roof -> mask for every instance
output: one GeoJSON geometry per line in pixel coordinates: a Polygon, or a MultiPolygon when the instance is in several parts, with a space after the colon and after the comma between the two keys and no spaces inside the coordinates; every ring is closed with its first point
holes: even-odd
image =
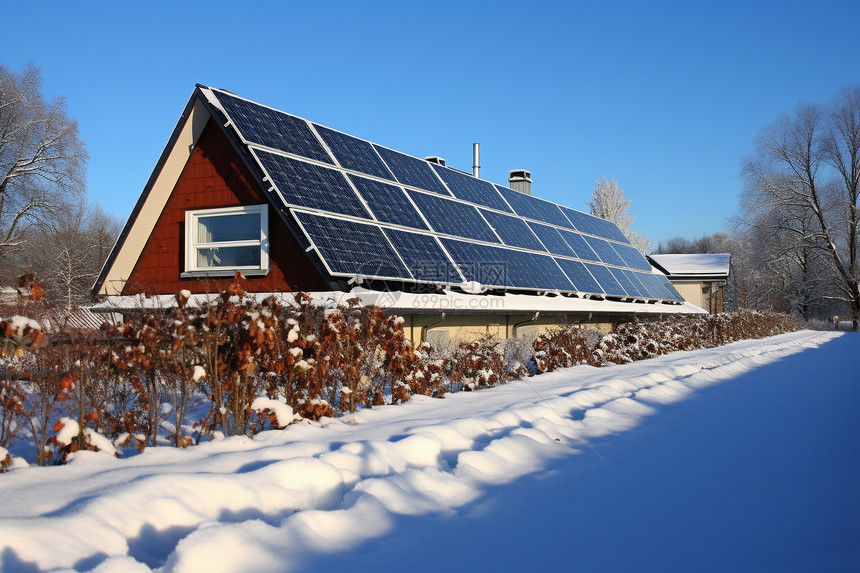
{"type": "Polygon", "coordinates": [[[614,223],[355,137],[214,88],[198,85],[93,290],[99,294],[117,294],[106,287],[113,281],[125,283],[203,128],[212,121],[226,134],[274,208],[330,285],[346,290],[358,283],[379,291],[433,289],[500,294],[508,292],[539,294],[558,292],[586,299],[669,301],[680,305],[683,299],[663,275],[653,275],[651,266],[614,223]]]}
{"type": "Polygon", "coordinates": [[[709,253],[705,254],[655,254],[647,257],[658,270],[672,278],[697,277],[710,277],[724,279],[728,277],[730,270],[730,261],[731,255],[727,253],[709,253]]]}
{"type": "Polygon", "coordinates": [[[104,310],[97,314],[87,307],[79,307],[68,309],[50,306],[42,300],[36,301],[31,300],[14,303],[0,303],[0,316],[8,316],[19,315],[36,320],[46,331],[53,332],[65,328],[86,331],[94,331],[99,329],[104,322],[115,322],[120,318],[109,314],[104,314],[104,310]]]}
{"type": "MultiPolygon", "coordinates": [[[[625,315],[635,315],[675,313],[696,314],[706,312],[691,303],[673,304],[639,301],[635,303],[550,294],[541,296],[508,293],[503,295],[473,294],[451,291],[444,291],[437,295],[429,296],[425,293],[412,293],[396,291],[375,291],[358,286],[347,291],[305,292],[311,299],[311,303],[317,306],[333,308],[347,303],[347,299],[358,298],[361,304],[377,306],[388,312],[403,314],[420,314],[445,312],[451,314],[469,314],[486,311],[501,314],[512,314],[538,312],[549,313],[605,313],[625,315]]],[[[177,303],[175,295],[131,296],[112,296],[91,308],[98,313],[121,313],[146,309],[174,308],[177,303]]],[[[296,293],[245,293],[247,297],[260,301],[270,296],[276,296],[282,304],[294,304],[296,293]]],[[[188,306],[196,306],[216,300],[218,294],[191,294],[187,301],[188,306]]]]}

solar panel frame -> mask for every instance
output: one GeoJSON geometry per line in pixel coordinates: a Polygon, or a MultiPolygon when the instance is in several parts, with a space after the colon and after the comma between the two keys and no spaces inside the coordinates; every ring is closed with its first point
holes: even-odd
{"type": "Polygon", "coordinates": [[[430,225],[432,229],[438,233],[494,243],[501,242],[475,206],[462,202],[432,194],[415,191],[410,189],[406,191],[430,225]],[[463,228],[468,234],[456,231],[463,228]]]}
{"type": "Polygon", "coordinates": [[[217,95],[220,104],[228,119],[244,141],[333,165],[332,159],[309,125],[307,121],[292,115],[219,91],[217,95]]]}
{"type": "Polygon", "coordinates": [[[638,273],[634,271],[625,269],[624,272],[635,286],[639,289],[640,293],[643,298],[653,298],[645,285],[637,277],[638,273]]]}
{"type": "Polygon", "coordinates": [[[369,209],[378,221],[425,230],[430,230],[423,218],[407,195],[404,189],[392,183],[388,183],[351,174],[347,174],[347,178],[351,181],[369,209]]]}
{"type": "Polygon", "coordinates": [[[672,300],[683,302],[683,298],[665,276],[652,273],[634,271],[636,275],[647,289],[653,299],[672,300]]]}
{"type": "Polygon", "coordinates": [[[550,226],[531,221],[530,220],[527,224],[544,246],[546,250],[555,255],[575,257],[576,253],[572,250],[568,244],[555,228],[550,226]]]}
{"type": "Polygon", "coordinates": [[[453,196],[462,200],[512,214],[513,212],[492,183],[444,166],[432,163],[431,166],[445,183],[453,196]]]}
{"type": "Polygon", "coordinates": [[[620,269],[611,267],[607,267],[613,275],[614,277],[630,297],[640,297],[642,295],[639,289],[625,273],[623,269],[620,269]]]}
{"type": "Polygon", "coordinates": [[[514,212],[520,216],[566,228],[573,228],[566,216],[562,213],[557,204],[534,197],[496,184],[495,187],[510,206],[514,212]]]}
{"type": "Polygon", "coordinates": [[[376,144],[372,144],[395,177],[397,181],[405,185],[432,192],[450,198],[451,194],[433,170],[429,162],[414,157],[376,144]]]}
{"type": "Polygon", "coordinates": [[[340,170],[296,159],[262,149],[250,147],[251,151],[269,181],[275,188],[287,206],[305,207],[373,220],[372,217],[355,191],[350,185],[345,173],[340,170]]]}
{"type": "Polygon", "coordinates": [[[639,252],[634,246],[615,243],[610,243],[613,248],[624,261],[626,266],[633,269],[648,271],[652,268],[650,264],[641,252],[639,252]]]}
{"type": "Polygon", "coordinates": [[[563,206],[559,206],[561,210],[572,224],[577,231],[591,235],[620,242],[626,244],[630,244],[629,240],[614,223],[607,221],[586,213],[563,206]]]}
{"type": "Polygon", "coordinates": [[[604,292],[600,285],[594,278],[582,262],[564,258],[554,257],[555,262],[560,266],[574,286],[577,292],[603,295],[604,292]]]}
{"type": "Polygon", "coordinates": [[[458,284],[464,282],[464,277],[445,251],[436,236],[422,233],[383,227],[383,231],[411,273],[415,281],[421,283],[450,284],[458,284]]]}
{"type": "Polygon", "coordinates": [[[545,248],[531,229],[526,221],[514,215],[508,215],[484,209],[479,209],[480,212],[491,227],[506,245],[518,247],[539,252],[546,252],[545,248]]]}
{"type": "Polygon", "coordinates": [[[331,275],[349,277],[360,276],[373,279],[414,281],[414,278],[380,227],[372,222],[364,222],[293,209],[292,215],[310,241],[312,246],[331,275]]]}
{"type": "Polygon", "coordinates": [[[344,168],[363,173],[376,176],[394,182],[396,179],[370,142],[317,124],[312,122],[313,127],[324,141],[339,164],[344,168]]]}
{"type": "Polygon", "coordinates": [[[594,219],[594,225],[599,229],[598,235],[604,238],[616,241],[621,243],[630,244],[629,240],[616,224],[610,221],[588,215],[594,219]]]}
{"type": "Polygon", "coordinates": [[[597,237],[585,236],[584,238],[589,245],[600,258],[602,262],[606,264],[619,266],[623,267],[627,266],[624,261],[608,241],[597,237]]]}
{"type": "Polygon", "coordinates": [[[582,235],[576,232],[560,229],[556,229],[560,235],[564,238],[570,248],[574,251],[576,258],[589,261],[600,262],[600,260],[598,256],[588,244],[582,235]]]}
{"type": "Polygon", "coordinates": [[[535,290],[543,291],[556,290],[573,291],[573,285],[550,256],[532,252],[514,250],[504,247],[473,243],[451,238],[443,237],[441,242],[468,281],[475,281],[483,285],[492,287],[535,290]],[[545,282],[536,282],[536,278],[546,279],[545,282]]]}
{"type": "Polygon", "coordinates": [[[627,296],[627,293],[615,278],[608,267],[602,265],[591,263],[583,263],[607,295],[622,296],[627,296]]]}

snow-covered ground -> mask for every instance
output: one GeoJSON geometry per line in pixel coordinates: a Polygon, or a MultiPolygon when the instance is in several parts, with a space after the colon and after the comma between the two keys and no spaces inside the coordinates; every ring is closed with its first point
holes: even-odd
{"type": "Polygon", "coordinates": [[[353,571],[528,570],[609,571],[860,571],[860,384],[857,335],[806,331],[704,351],[680,353],[623,366],[566,369],[479,392],[450,395],[441,400],[419,397],[402,406],[376,408],[322,423],[302,423],[251,438],[232,438],[183,450],[158,447],[128,459],[80,451],[67,466],[18,469],[0,476],[0,571],[90,570],[105,571],[315,571],[335,567],[353,571]]]}

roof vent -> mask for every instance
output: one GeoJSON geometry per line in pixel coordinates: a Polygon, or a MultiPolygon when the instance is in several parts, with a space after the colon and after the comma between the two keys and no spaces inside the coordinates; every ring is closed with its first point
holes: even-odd
{"type": "Polygon", "coordinates": [[[431,163],[433,163],[438,164],[442,166],[446,166],[446,162],[445,159],[437,156],[427,156],[429,157],[425,157],[425,160],[431,163]]]}
{"type": "Polygon", "coordinates": [[[531,195],[531,187],[532,181],[530,172],[523,169],[509,171],[509,182],[511,189],[523,193],[527,195],[531,195]]]}

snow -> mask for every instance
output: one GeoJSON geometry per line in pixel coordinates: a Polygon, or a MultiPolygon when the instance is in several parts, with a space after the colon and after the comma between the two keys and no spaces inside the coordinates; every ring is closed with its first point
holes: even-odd
{"type": "Polygon", "coordinates": [[[29,330],[37,331],[41,331],[42,329],[41,325],[35,320],[25,317],[16,315],[8,319],[8,325],[11,330],[11,337],[19,347],[20,346],[29,344],[33,341],[29,339],[29,330]]]}
{"type": "Polygon", "coordinates": [[[71,444],[72,440],[78,436],[80,429],[77,421],[68,417],[64,417],[59,420],[59,422],[62,426],[55,436],[58,444],[61,446],[65,446],[71,444]]]}
{"type": "Polygon", "coordinates": [[[522,570],[627,571],[855,571],[860,558],[860,461],[859,386],[856,382],[857,335],[806,331],[709,350],[681,353],[611,368],[574,367],[480,391],[449,395],[442,399],[417,397],[403,405],[362,410],[342,418],[293,424],[283,431],[265,431],[253,438],[231,437],[185,449],[158,447],[127,459],[79,451],[66,466],[17,468],[0,476],[0,570],[195,571],[317,571],[335,568],[361,571],[522,570]]]}
{"type": "Polygon", "coordinates": [[[713,275],[728,276],[730,268],[730,253],[709,253],[707,254],[656,254],[650,255],[650,259],[670,275],[713,275]]]}
{"type": "MultiPolygon", "coordinates": [[[[62,426],[56,435],[57,443],[61,446],[69,445],[80,433],[80,427],[77,421],[68,417],[63,417],[58,421],[62,426]]],[[[113,443],[105,436],[89,428],[85,428],[83,432],[84,438],[88,443],[99,451],[113,455],[117,454],[117,450],[113,443]]]]}
{"type": "MultiPolygon", "coordinates": [[[[640,315],[674,313],[695,314],[705,312],[700,308],[688,303],[675,304],[618,302],[599,298],[579,298],[554,294],[546,296],[510,293],[503,295],[471,294],[467,292],[445,291],[441,294],[411,293],[396,291],[376,291],[357,286],[348,291],[329,291],[305,293],[311,300],[312,304],[325,308],[334,308],[352,298],[358,298],[362,305],[378,306],[388,311],[406,314],[417,311],[477,311],[515,313],[524,312],[616,312],[640,315]]],[[[144,299],[132,296],[109,296],[106,301],[95,305],[93,309],[100,312],[145,308],[168,308],[176,305],[175,297],[167,295],[157,295],[144,299]]],[[[295,304],[295,293],[248,293],[249,298],[259,301],[269,296],[275,296],[283,304],[295,304]]],[[[188,301],[189,306],[195,307],[218,296],[213,294],[192,294],[188,301]]],[[[472,292],[480,292],[482,287],[476,283],[460,285],[472,292]]],[[[298,326],[290,336],[290,343],[299,338],[298,326]]]]}
{"type": "Polygon", "coordinates": [[[275,414],[278,426],[285,427],[294,421],[302,419],[301,417],[294,413],[292,408],[285,403],[277,400],[261,396],[254,399],[251,405],[251,409],[257,411],[269,410],[275,414]]]}

